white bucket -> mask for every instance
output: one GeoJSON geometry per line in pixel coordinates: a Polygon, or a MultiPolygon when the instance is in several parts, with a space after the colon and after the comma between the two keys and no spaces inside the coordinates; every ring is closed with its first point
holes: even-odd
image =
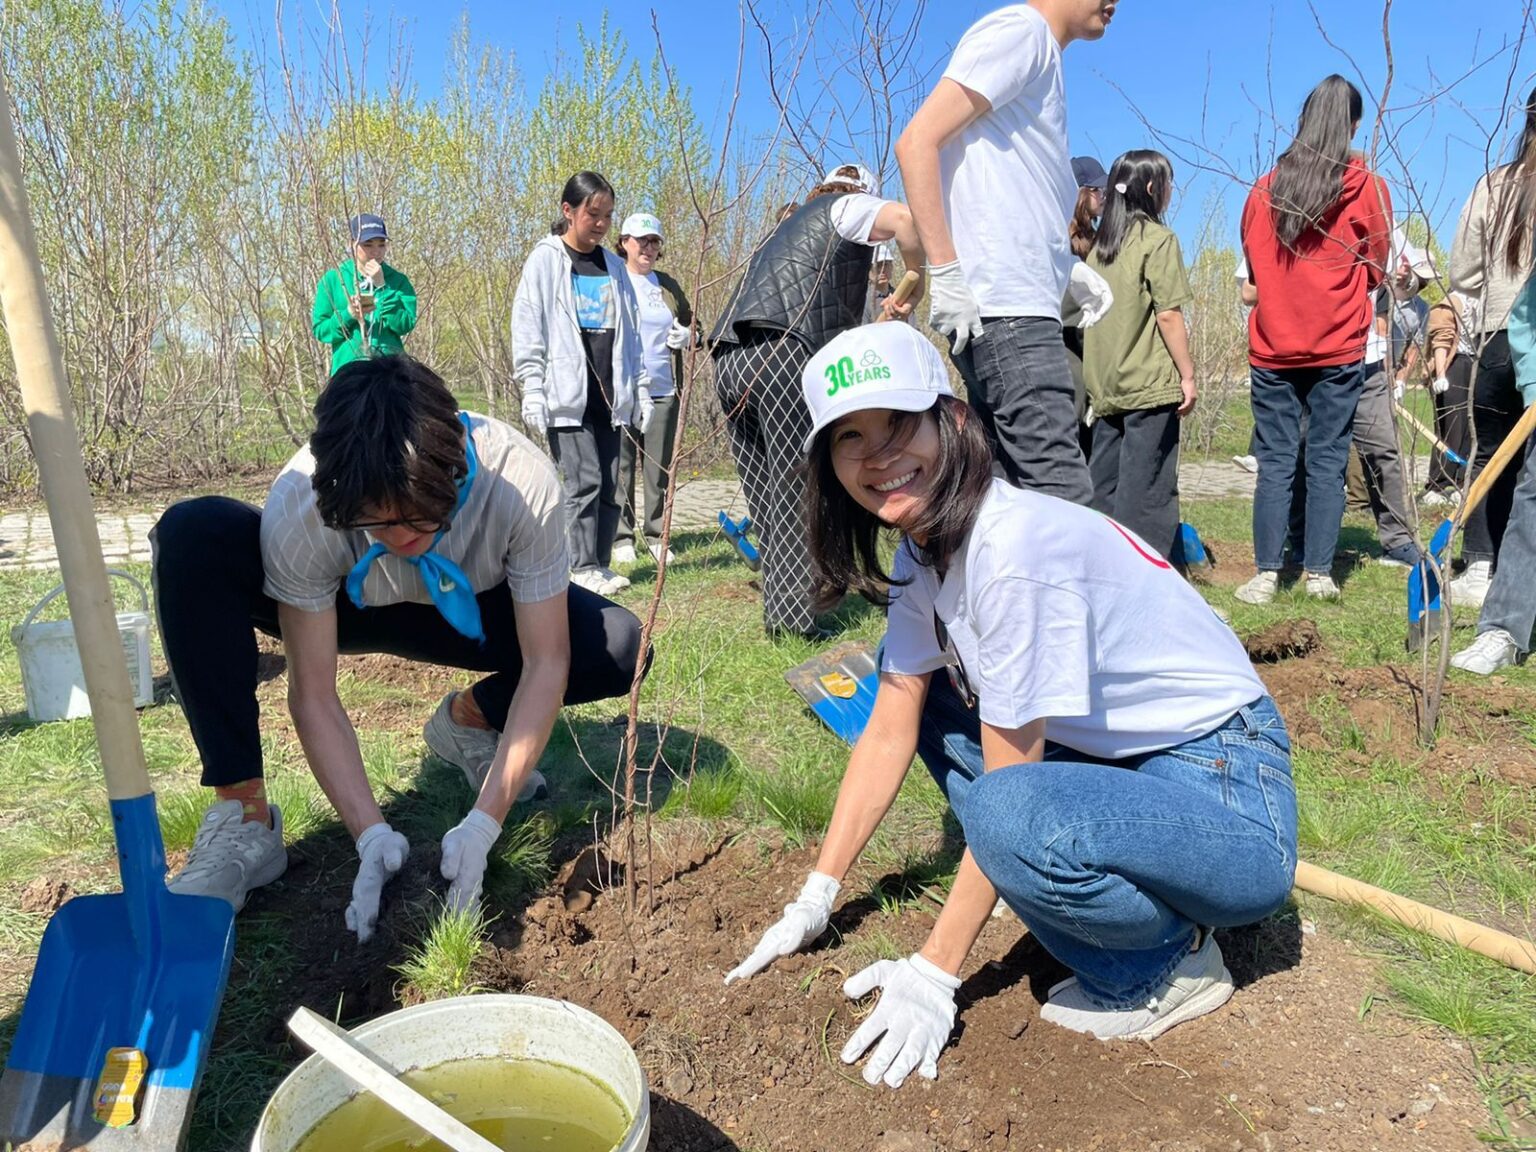
{"type": "MultiPolygon", "coordinates": [[[[629,1043],[604,1019],[570,1002],[522,995],[488,994],[438,1000],[382,1016],[350,1031],[352,1035],[401,1073],[456,1061],[493,1058],[536,1059],[580,1070],[609,1089],[634,1119],[614,1152],[644,1152],[648,1145],[650,1126],[649,1092],[644,1073],[629,1043]]],[[[318,1055],[310,1055],[280,1084],[265,1108],[251,1144],[251,1152],[291,1152],[316,1125],[361,1090],[318,1055]]]]}
{"type": "MultiPolygon", "coordinates": [[[[65,590],[62,583],[45,595],[10,633],[20,661],[27,713],[37,722],[88,717],[92,712],[71,620],[37,622],[37,615],[65,590]]],[[[108,569],[108,574],[130,582],[139,592],[140,608],[136,611],[118,613],[116,618],[136,708],[148,706],[154,698],[150,654],[151,619],[148,595],[142,583],[125,571],[108,569]]]]}

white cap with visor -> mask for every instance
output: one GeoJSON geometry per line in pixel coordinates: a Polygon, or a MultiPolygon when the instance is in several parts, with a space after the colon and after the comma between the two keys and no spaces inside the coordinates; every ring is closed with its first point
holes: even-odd
{"type": "Polygon", "coordinates": [[[808,453],[816,434],[846,414],[867,409],[888,409],[907,412],[927,411],[940,396],[954,396],[944,359],[933,343],[911,326],[900,322],[879,322],[851,329],[834,338],[812,357],[802,375],[803,392],[814,423],[803,444],[808,453]]]}

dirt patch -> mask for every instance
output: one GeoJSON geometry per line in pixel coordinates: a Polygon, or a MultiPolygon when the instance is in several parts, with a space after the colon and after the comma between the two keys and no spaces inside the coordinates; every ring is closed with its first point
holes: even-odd
{"type": "Polygon", "coordinates": [[[24,912],[50,916],[75,894],[75,890],[67,880],[41,875],[26,884],[19,897],[19,907],[24,912]]]}
{"type": "Polygon", "coordinates": [[[1251,661],[1256,664],[1277,663],[1282,660],[1305,656],[1319,649],[1322,644],[1321,634],[1315,623],[1307,618],[1280,622],[1257,633],[1244,642],[1245,649],[1251,661]]]}
{"type": "Polygon", "coordinates": [[[964,973],[958,1033],[941,1060],[938,1082],[914,1080],[897,1092],[869,1089],[835,1057],[866,1008],[840,994],[843,978],[870,960],[877,936],[895,953],[915,950],[932,924],[931,912],[914,908],[887,919],[866,899],[846,904],[833,919],[839,945],[788,958],[745,984],[725,988],[721,980],[793,894],[814,862],[813,854],[747,839],[723,848],[682,837],[657,855],[655,892],[640,884],[637,914],[628,914],[623,889],[591,890],[598,860],[578,865],[487,949],[479,976],[489,987],[567,998],[601,1013],[635,1044],[650,1075],[656,1108],[651,1147],[660,1150],[754,1148],[912,1152],[931,1149],[1253,1149],[1478,1148],[1473,1133],[1486,1118],[1464,1046],[1427,1028],[1359,1012],[1374,983],[1372,962],[1287,912],[1255,928],[1217,934],[1240,989],[1227,1008],[1149,1044],[1100,1044],[1038,1020],[1041,997],[1062,971],[1011,916],[989,922],[964,973]]]}

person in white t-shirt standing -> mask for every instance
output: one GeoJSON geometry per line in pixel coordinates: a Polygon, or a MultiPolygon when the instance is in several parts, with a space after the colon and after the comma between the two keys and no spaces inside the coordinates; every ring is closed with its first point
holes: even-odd
{"type": "MultiPolygon", "coordinates": [[[[677,388],[682,382],[683,352],[696,342],[696,326],[691,305],[680,283],[655,267],[662,256],[663,239],[661,222],[653,213],[639,212],[627,216],[614,249],[625,260],[627,274],[638,302],[639,332],[653,409],[645,427],[626,428],[620,450],[618,489],[622,510],[612,555],[613,563],[628,564],[637,560],[635,485],[637,455],[641,459],[645,488],[644,538],[647,551],[658,560],[664,503],[670,480],[677,421],[677,388]]],[[[666,559],[673,559],[669,548],[666,559]]]]}
{"type": "MultiPolygon", "coordinates": [[[[727,422],[731,448],[760,544],[765,629],[770,636],[797,635],[812,639],[825,638],[810,602],[810,565],[803,510],[803,439],[811,421],[800,392],[800,373],[809,357],[835,335],[864,322],[870,291],[869,277],[874,250],[883,241],[895,240],[909,269],[922,266],[924,258],[907,206],[875,196],[876,177],[865,167],[852,163],[835,166],[807,196],[804,204],[782,219],[754,252],[711,335],[716,394],[727,422]]],[[[888,315],[909,315],[913,303],[896,306],[888,299],[883,311],[888,315]]]]}
{"type": "Polygon", "coordinates": [[[545,784],[537,766],[562,706],[627,695],[640,660],[640,623],[632,613],[571,581],[561,483],[550,460],[515,428],[461,410],[441,378],[405,355],[356,359],[332,376],[316,402],[314,433],[275,480],[262,510],[218,495],[181,501],[166,511],[152,532],[153,571],[162,640],[178,696],[215,797],[171,891],[224,898],[239,911],[251,891],[278,878],[286,868],[281,811],[267,800],[257,690],[257,632],[281,639],[286,659],[288,709],[309,767],[355,842],[360,862],[344,921],[363,943],[375,930],[383,887],[401,870],[411,846],[386,820],[368,779],[353,726],[336,686],[339,653],[379,653],[486,674],[469,689],[447,693],[423,732],[430,751],[462,771],[476,795],[467,817],[442,837],[441,869],[453,908],[476,907],[493,847],[514,802],[534,797],[545,784]]]}
{"type": "Polygon", "coordinates": [[[832,341],[808,364],[803,381],[812,420],[807,479],[817,590],[828,597],[851,590],[889,606],[876,700],[848,764],[816,867],[799,895],[727,983],[812,943],[826,927],[841,880],[888,811],[916,754],[921,755],[959,821],[967,847],[943,910],[920,951],[905,960],[883,960],[846,980],[844,992],[854,998],[883,987],[879,1001],[841,1052],[849,1064],[879,1040],[863,1075],[895,1087],[913,1070],[930,1079],[952,1030],[965,958],[1000,896],[1071,976],[1053,986],[1040,1015],[1054,1024],[1102,1038],[1150,1038],[1222,1005],[1234,990],[1211,929],[1253,923],[1284,905],[1296,867],[1297,821],[1287,730],[1237,639],[1171,565],[1134,534],[1097,512],[993,478],[988,445],[972,412],[952,394],[941,355],[905,324],[864,326],[832,341]],[[892,572],[881,570],[886,533],[898,536],[892,572]]]}
{"type": "Polygon", "coordinates": [[[1061,301],[1070,290],[1090,323],[1103,313],[1083,264],[1072,257],[1067,230],[1078,190],[1069,159],[1061,52],[1071,41],[1101,39],[1115,10],[1115,0],[1032,0],[996,10],[973,25],[960,41],[943,76],[902,134],[896,146],[905,191],[927,256],[932,326],[952,339],[951,357],[966,382],[969,402],[981,419],[1002,475],[1011,482],[1086,505],[1093,486],[1077,435],[1073,384],[1061,335],[1061,301]]]}

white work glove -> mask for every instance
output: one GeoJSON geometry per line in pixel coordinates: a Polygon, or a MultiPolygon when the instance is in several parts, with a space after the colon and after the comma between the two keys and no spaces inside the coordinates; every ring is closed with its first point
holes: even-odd
{"type": "Polygon", "coordinates": [[[959,260],[928,267],[928,293],[930,301],[930,325],[943,334],[954,336],[953,350],[957,353],[963,350],[971,340],[984,334],[978,303],[964,276],[959,260]]]}
{"type": "Polygon", "coordinates": [[[673,350],[683,350],[691,347],[693,338],[693,330],[674,319],[666,339],[666,346],[673,350]]]}
{"type": "Polygon", "coordinates": [[[954,994],[962,982],[916,953],[903,961],[881,960],[849,978],[842,987],[846,996],[857,1000],[877,987],[884,989],[876,1007],[843,1047],[840,1060],[851,1065],[879,1036],[884,1035],[861,1075],[871,1087],[881,1081],[897,1089],[914,1069],[926,1079],[937,1079],[937,1059],[952,1032],[956,1014],[954,994]]]}
{"type": "Polygon", "coordinates": [[[1081,311],[1081,318],[1078,327],[1087,328],[1102,320],[1113,304],[1113,293],[1106,280],[1080,259],[1073,263],[1068,286],[1068,295],[1081,311]]]}
{"type": "Polygon", "coordinates": [[[779,957],[787,956],[813,942],[826,929],[840,884],[833,877],[813,871],[795,901],[786,906],[783,917],[766,931],[753,952],[724,978],[726,984],[753,976],[779,957]]]}
{"type": "Polygon", "coordinates": [[[654,414],[655,403],[647,388],[638,388],[637,393],[637,413],[636,428],[640,433],[645,434],[654,414]]]}
{"type": "Polygon", "coordinates": [[[1431,385],[1431,392],[1436,395],[1441,395],[1448,391],[1450,387],[1450,383],[1448,379],[1445,375],[1439,375],[1433,381],[1431,385]]]}
{"type": "Polygon", "coordinates": [[[1405,388],[1405,382],[1400,378],[1394,381],[1392,392],[1394,402],[1400,403],[1403,399],[1405,388]]]}
{"type": "Polygon", "coordinates": [[[474,808],[460,823],[444,835],[441,846],[442,856],[440,870],[443,877],[450,881],[447,903],[452,912],[478,910],[488,855],[502,831],[502,825],[480,809],[474,808]]]}
{"type": "Polygon", "coordinates": [[[378,920],[382,888],[402,867],[409,853],[409,843],[403,835],[393,830],[386,821],[369,826],[356,841],[360,864],[352,890],[352,899],[345,911],[345,922],[348,929],[356,933],[360,944],[367,942],[373,934],[378,920]]]}
{"type": "Polygon", "coordinates": [[[525,391],[522,403],[522,418],[525,426],[543,436],[547,434],[548,421],[546,404],[542,392],[531,392],[525,391]]]}

